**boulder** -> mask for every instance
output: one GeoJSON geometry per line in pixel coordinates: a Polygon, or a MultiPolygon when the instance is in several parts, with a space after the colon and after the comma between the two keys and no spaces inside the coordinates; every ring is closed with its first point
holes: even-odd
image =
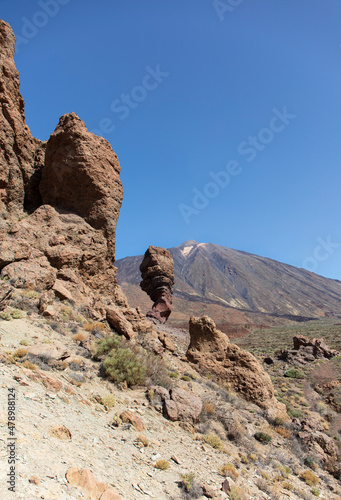
{"type": "Polygon", "coordinates": [[[272,383],[270,377],[264,370],[261,364],[253,355],[230,342],[227,336],[218,330],[212,319],[206,316],[199,318],[191,316],[189,324],[190,342],[186,355],[187,359],[201,372],[213,374],[222,382],[226,383],[243,397],[248,400],[267,410],[269,416],[287,418],[285,406],[276,400],[272,383]]]}

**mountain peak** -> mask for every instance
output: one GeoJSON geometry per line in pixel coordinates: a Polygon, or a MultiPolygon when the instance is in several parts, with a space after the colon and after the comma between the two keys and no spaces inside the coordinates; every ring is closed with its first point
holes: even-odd
{"type": "Polygon", "coordinates": [[[198,245],[198,242],[194,240],[186,240],[185,242],[180,245],[179,246],[178,248],[193,246],[198,245]]]}

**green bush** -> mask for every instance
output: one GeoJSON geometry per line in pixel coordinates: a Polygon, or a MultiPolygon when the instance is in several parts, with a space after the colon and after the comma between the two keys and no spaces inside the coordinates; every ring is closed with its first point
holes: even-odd
{"type": "Polygon", "coordinates": [[[302,419],[304,416],[303,412],[299,410],[294,409],[289,403],[285,402],[285,403],[287,410],[288,415],[292,418],[295,418],[302,419]]]}
{"type": "Polygon", "coordinates": [[[119,348],[117,349],[112,349],[103,362],[103,369],[105,376],[116,383],[120,383],[124,381],[130,386],[144,383],[146,378],[146,370],[135,354],[130,350],[126,348],[119,348]]]}
{"type": "Polygon", "coordinates": [[[113,349],[118,349],[121,345],[121,340],[119,336],[115,334],[116,335],[108,336],[104,337],[106,338],[101,339],[96,342],[96,350],[93,356],[94,358],[98,360],[99,359],[103,356],[107,354],[113,349]]]}
{"type": "Polygon", "coordinates": [[[271,436],[263,432],[258,432],[254,434],[255,439],[264,444],[266,444],[270,443],[272,439],[271,436]]]}
{"type": "Polygon", "coordinates": [[[284,377],[299,379],[301,379],[305,378],[305,376],[303,372],[296,368],[290,368],[290,369],[284,372],[284,377]]]}

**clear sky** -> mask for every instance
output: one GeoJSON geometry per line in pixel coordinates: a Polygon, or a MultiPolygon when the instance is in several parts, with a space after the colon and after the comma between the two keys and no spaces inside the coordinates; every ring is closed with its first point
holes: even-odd
{"type": "Polygon", "coordinates": [[[11,24],[17,37],[16,63],[21,75],[21,88],[26,104],[26,118],[34,136],[44,140],[53,132],[62,113],[74,111],[84,120],[89,130],[102,135],[110,142],[121,162],[124,199],[117,230],[117,258],[144,253],[150,244],[166,247],[176,246],[188,239],[214,243],[268,257],[341,280],[341,195],[341,142],[340,138],[341,106],[341,2],[336,0],[102,0],[0,0],[1,18],[11,24]]]}

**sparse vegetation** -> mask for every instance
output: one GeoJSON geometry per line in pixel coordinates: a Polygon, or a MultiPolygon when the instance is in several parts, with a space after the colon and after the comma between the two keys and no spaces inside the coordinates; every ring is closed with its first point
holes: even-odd
{"type": "Polygon", "coordinates": [[[101,402],[104,407],[108,410],[109,410],[115,406],[116,404],[116,398],[111,394],[109,394],[103,397],[102,396],[101,402]]]}
{"type": "Polygon", "coordinates": [[[235,481],[238,477],[239,475],[234,465],[230,463],[228,463],[222,465],[219,471],[219,474],[225,477],[229,477],[235,481]]]}
{"type": "Polygon", "coordinates": [[[35,371],[33,370],[37,370],[40,368],[37,365],[27,360],[22,363],[22,366],[26,368],[35,371]]]}
{"type": "Polygon", "coordinates": [[[315,486],[318,484],[319,480],[319,479],[313,472],[309,470],[304,470],[306,471],[302,471],[299,476],[304,482],[310,486],[315,486]]]}
{"type": "Polygon", "coordinates": [[[169,468],[170,466],[169,462],[167,460],[161,459],[155,463],[155,468],[162,470],[165,470],[169,468]]]}
{"type": "Polygon", "coordinates": [[[15,352],[14,356],[17,358],[21,358],[25,357],[28,353],[27,349],[23,348],[18,348],[15,352]]]}
{"type": "Polygon", "coordinates": [[[305,377],[304,373],[302,371],[297,368],[290,368],[284,372],[284,377],[291,378],[300,379],[304,379],[305,377]]]}
{"type": "Polygon", "coordinates": [[[272,440],[271,436],[263,432],[256,432],[254,435],[255,439],[264,444],[269,444],[272,440]]]}
{"type": "Polygon", "coordinates": [[[223,448],[223,444],[220,438],[215,434],[208,434],[204,436],[204,441],[213,448],[218,449],[216,450],[222,451],[224,447],[223,448]]]}
{"type": "Polygon", "coordinates": [[[146,379],[146,370],[136,355],[130,350],[126,348],[119,348],[117,349],[112,349],[103,362],[103,370],[105,375],[108,379],[117,383],[125,381],[128,386],[143,384],[146,379]]]}
{"type": "Polygon", "coordinates": [[[142,447],[148,447],[149,443],[149,442],[148,438],[144,435],[143,434],[139,434],[137,438],[138,443],[142,443],[140,444],[144,446],[142,447]]]}

